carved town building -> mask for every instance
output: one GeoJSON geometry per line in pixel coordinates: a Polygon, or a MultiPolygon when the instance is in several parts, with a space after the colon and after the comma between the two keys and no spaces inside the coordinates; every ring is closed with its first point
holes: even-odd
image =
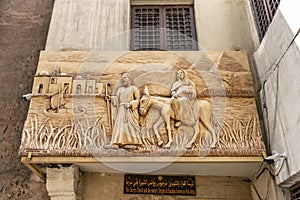
{"type": "Polygon", "coordinates": [[[20,154],[25,165],[46,181],[48,193],[51,199],[178,199],[259,199],[282,199],[291,194],[285,188],[291,187],[296,200],[297,187],[293,185],[299,181],[300,158],[297,152],[298,113],[288,113],[298,109],[292,101],[299,92],[297,84],[288,80],[299,80],[294,72],[299,63],[295,61],[299,56],[298,42],[299,23],[293,21],[297,0],[283,1],[279,6],[279,1],[174,0],[55,0],[46,47],[41,53],[34,81],[30,106],[22,135],[20,154]],[[270,165],[262,161],[272,150],[276,150],[275,158],[266,161],[275,163],[270,165]],[[262,5],[273,6],[270,13],[263,13],[262,5]],[[261,22],[266,17],[267,23],[261,22]]]}

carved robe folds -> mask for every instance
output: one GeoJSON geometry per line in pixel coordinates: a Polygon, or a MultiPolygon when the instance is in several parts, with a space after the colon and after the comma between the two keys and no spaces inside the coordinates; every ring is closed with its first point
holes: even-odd
{"type": "Polygon", "coordinates": [[[121,147],[128,144],[141,146],[142,142],[140,136],[139,117],[138,108],[140,96],[140,93],[137,87],[131,86],[126,87],[122,86],[117,91],[116,96],[112,96],[112,104],[116,106],[117,111],[112,136],[111,145],[117,145],[121,147]]]}
{"type": "Polygon", "coordinates": [[[173,96],[176,96],[180,106],[179,112],[180,118],[183,124],[184,125],[191,126],[195,125],[196,121],[199,119],[199,115],[198,110],[199,110],[196,98],[196,91],[193,86],[195,85],[190,82],[190,81],[183,79],[185,80],[179,80],[173,83],[171,90],[173,96]]]}

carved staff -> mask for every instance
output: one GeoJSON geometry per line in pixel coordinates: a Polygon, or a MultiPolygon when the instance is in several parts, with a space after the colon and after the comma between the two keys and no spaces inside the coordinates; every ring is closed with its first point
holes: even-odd
{"type": "Polygon", "coordinates": [[[111,113],[110,98],[111,100],[108,89],[111,85],[110,83],[106,83],[105,88],[105,98],[107,109],[108,122],[110,130],[112,131],[112,126],[111,113]]]}

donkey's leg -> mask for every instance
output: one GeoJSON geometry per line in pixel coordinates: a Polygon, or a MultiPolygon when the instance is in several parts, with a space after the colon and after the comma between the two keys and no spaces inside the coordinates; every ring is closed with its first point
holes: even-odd
{"type": "Polygon", "coordinates": [[[212,109],[211,105],[208,101],[202,100],[200,100],[199,103],[200,108],[199,112],[200,120],[201,122],[208,131],[212,138],[212,143],[210,145],[211,148],[215,148],[215,145],[217,141],[217,137],[214,129],[211,124],[212,114],[212,109]]]}
{"type": "Polygon", "coordinates": [[[146,132],[143,136],[142,134],[142,141],[146,148],[147,150],[151,145],[152,143],[151,142],[149,138],[150,138],[149,128],[147,126],[146,132]]]}
{"type": "Polygon", "coordinates": [[[215,131],[213,127],[209,124],[209,125],[208,129],[212,136],[212,142],[210,146],[211,148],[215,148],[216,142],[217,144],[217,139],[215,131]]]}
{"type": "Polygon", "coordinates": [[[164,121],[163,117],[161,115],[158,120],[157,120],[153,126],[153,130],[158,140],[158,146],[162,146],[163,145],[163,141],[160,136],[158,129],[158,128],[164,121]]]}
{"type": "Polygon", "coordinates": [[[210,119],[208,119],[204,118],[202,121],[203,125],[207,128],[208,131],[211,135],[212,139],[211,145],[210,143],[210,148],[215,148],[215,143],[216,145],[217,139],[216,134],[214,128],[211,126],[210,119]]]}
{"type": "Polygon", "coordinates": [[[191,149],[196,141],[197,137],[198,137],[200,132],[199,125],[199,120],[197,120],[196,123],[193,128],[194,129],[194,133],[193,137],[190,142],[186,144],[185,148],[187,149],[191,149]]]}
{"type": "Polygon", "coordinates": [[[166,148],[170,148],[173,141],[172,136],[170,122],[170,115],[165,115],[164,120],[165,120],[166,126],[168,137],[168,143],[163,147],[166,148]]]}

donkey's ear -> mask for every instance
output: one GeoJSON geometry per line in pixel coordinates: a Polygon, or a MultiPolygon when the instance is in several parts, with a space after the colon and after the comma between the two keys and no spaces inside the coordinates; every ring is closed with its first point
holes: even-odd
{"type": "Polygon", "coordinates": [[[150,95],[149,92],[148,87],[146,85],[144,89],[144,94],[148,96],[150,95]]]}

